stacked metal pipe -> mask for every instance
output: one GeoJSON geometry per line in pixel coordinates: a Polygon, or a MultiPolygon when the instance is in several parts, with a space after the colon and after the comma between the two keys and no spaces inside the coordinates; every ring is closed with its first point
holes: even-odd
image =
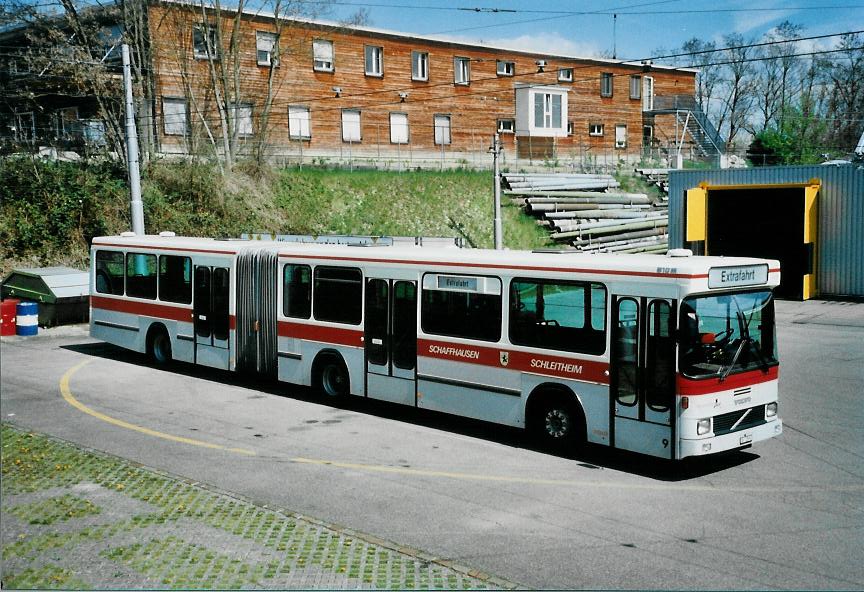
{"type": "Polygon", "coordinates": [[[538,223],[548,228],[553,239],[582,252],[665,253],[668,248],[668,209],[664,200],[653,201],[645,194],[618,192],[620,185],[611,175],[565,174],[503,174],[504,193],[538,219],[538,223]]]}

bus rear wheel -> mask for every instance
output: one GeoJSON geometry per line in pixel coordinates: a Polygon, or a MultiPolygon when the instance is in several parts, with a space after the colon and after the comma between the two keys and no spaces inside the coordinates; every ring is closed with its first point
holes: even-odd
{"type": "Polygon", "coordinates": [[[340,358],[332,357],[328,356],[320,361],[317,367],[315,386],[315,390],[319,393],[332,398],[340,398],[349,394],[350,386],[350,379],[344,363],[340,358]]]}
{"type": "Polygon", "coordinates": [[[164,328],[158,327],[151,331],[148,348],[148,355],[152,362],[158,365],[163,366],[170,364],[172,361],[172,351],[170,338],[164,328]]]}
{"type": "Polygon", "coordinates": [[[535,439],[543,448],[556,452],[571,452],[578,448],[584,441],[584,420],[576,405],[563,396],[546,396],[533,409],[531,421],[531,431],[535,439]]]}

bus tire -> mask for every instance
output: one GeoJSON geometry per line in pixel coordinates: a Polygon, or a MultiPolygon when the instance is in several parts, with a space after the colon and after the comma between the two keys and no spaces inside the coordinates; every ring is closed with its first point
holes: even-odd
{"type": "Polygon", "coordinates": [[[167,366],[173,361],[171,341],[166,329],[161,325],[155,325],[149,330],[147,341],[147,354],[152,363],[161,366],[167,366]]]}
{"type": "Polygon", "coordinates": [[[330,398],[337,399],[342,398],[348,395],[350,391],[350,378],[344,362],[340,356],[333,354],[325,354],[317,359],[315,365],[315,369],[313,373],[313,389],[320,395],[330,398]]]}
{"type": "Polygon", "coordinates": [[[529,431],[540,446],[545,449],[560,453],[574,451],[583,445],[585,440],[585,421],[581,408],[571,395],[553,391],[548,391],[535,394],[539,398],[530,406],[529,423],[529,431]]]}

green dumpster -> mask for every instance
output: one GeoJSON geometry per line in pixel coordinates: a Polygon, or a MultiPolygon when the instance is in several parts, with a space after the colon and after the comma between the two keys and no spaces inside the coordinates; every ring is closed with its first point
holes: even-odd
{"type": "Polygon", "coordinates": [[[85,322],[89,320],[89,272],[67,267],[48,267],[44,268],[14,269],[2,283],[0,290],[3,298],[15,298],[39,302],[38,324],[43,327],[49,327],[66,324],[85,322]]]}

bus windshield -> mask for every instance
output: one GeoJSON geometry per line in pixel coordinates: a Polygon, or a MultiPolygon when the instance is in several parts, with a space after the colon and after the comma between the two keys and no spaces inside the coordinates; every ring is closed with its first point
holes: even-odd
{"type": "Polygon", "coordinates": [[[739,293],[697,296],[684,299],[681,308],[680,329],[680,353],[679,368],[684,375],[691,378],[719,378],[724,381],[728,375],[760,368],[764,370],[778,363],[776,346],[773,292],[766,290],[739,293]]]}

